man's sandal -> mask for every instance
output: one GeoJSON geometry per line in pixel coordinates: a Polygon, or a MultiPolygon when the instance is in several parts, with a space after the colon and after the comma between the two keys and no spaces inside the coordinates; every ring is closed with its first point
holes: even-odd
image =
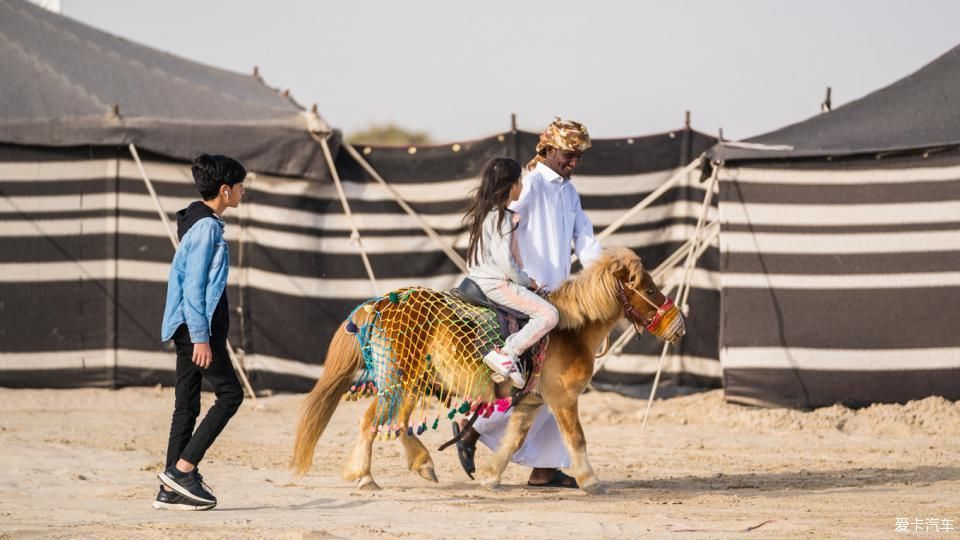
{"type": "Polygon", "coordinates": [[[557,469],[549,481],[542,483],[532,483],[528,481],[527,485],[530,487],[539,487],[575,488],[575,489],[579,487],[576,481],[576,479],[568,475],[557,469]]]}
{"type": "MultiPolygon", "coordinates": [[[[475,455],[475,445],[469,445],[462,440],[462,438],[456,441],[456,446],[458,458],[463,469],[470,479],[474,479],[473,474],[475,470],[474,453],[475,455]]],[[[455,438],[460,434],[460,427],[456,422],[452,422],[453,434],[455,438]]]]}

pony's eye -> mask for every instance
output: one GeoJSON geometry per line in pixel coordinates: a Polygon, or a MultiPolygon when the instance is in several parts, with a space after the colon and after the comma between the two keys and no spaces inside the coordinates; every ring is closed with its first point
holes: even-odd
{"type": "Polygon", "coordinates": [[[656,291],[656,289],[652,286],[651,286],[646,289],[646,291],[647,295],[651,296],[655,295],[656,291]]]}

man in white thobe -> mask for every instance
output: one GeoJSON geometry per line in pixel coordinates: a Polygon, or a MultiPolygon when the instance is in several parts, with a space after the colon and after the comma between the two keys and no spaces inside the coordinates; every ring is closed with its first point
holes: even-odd
{"type": "MultiPolygon", "coordinates": [[[[541,135],[536,150],[537,154],[528,165],[520,198],[509,207],[521,218],[517,236],[524,271],[545,289],[554,290],[569,277],[571,264],[571,246],[583,265],[587,266],[600,255],[600,245],[594,236],[592,223],[582,209],[579,195],[570,179],[584,152],[592,145],[587,130],[582,124],[557,118],[541,135]]],[[[511,458],[515,463],[533,468],[527,485],[576,487],[576,481],[558,470],[570,466],[570,457],[565,447],[555,418],[547,407],[543,407],[535,419],[523,445],[511,458]]],[[[510,411],[477,420],[473,429],[464,434],[464,445],[475,444],[477,439],[493,450],[498,449],[507,425],[510,411]]]]}

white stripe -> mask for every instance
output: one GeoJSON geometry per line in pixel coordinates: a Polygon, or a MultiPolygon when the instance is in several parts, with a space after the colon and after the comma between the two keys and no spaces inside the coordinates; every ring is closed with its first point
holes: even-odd
{"type": "MultiPolygon", "coordinates": [[[[0,212],[20,212],[33,214],[33,221],[44,221],[42,214],[46,212],[121,210],[155,212],[155,206],[148,195],[101,193],[78,195],[0,197],[0,212]]],[[[337,204],[331,211],[320,213],[254,203],[248,203],[243,206],[244,215],[259,222],[284,224],[319,230],[351,231],[350,223],[337,204]]],[[[397,213],[353,213],[360,231],[377,231],[403,229],[419,229],[420,225],[414,218],[400,211],[398,206],[397,213]]],[[[673,204],[650,207],[629,220],[631,224],[647,224],[670,218],[696,218],[699,214],[699,204],[692,202],[678,202],[673,204]]],[[[439,230],[455,230],[462,227],[463,213],[445,214],[420,214],[432,228],[439,230]]],[[[594,210],[586,212],[595,226],[604,227],[617,220],[623,214],[624,209],[594,210]]],[[[159,201],[168,214],[185,207],[196,199],[189,198],[162,197],[159,201]]],[[[708,219],[716,219],[716,208],[710,208],[708,219]]],[[[102,218],[77,218],[82,219],[106,219],[102,218]]]]}
{"type": "MultiPolygon", "coordinates": [[[[143,351],[123,349],[116,350],[117,366],[121,368],[134,368],[150,370],[176,371],[176,356],[175,352],[151,351],[143,351]]],[[[159,327],[157,331],[158,349],[159,347],[159,327]]],[[[112,350],[107,350],[108,355],[112,350]]]]}
{"type": "MultiPolygon", "coordinates": [[[[686,373],[699,376],[719,379],[722,375],[721,363],[714,359],[690,356],[680,356],[669,353],[664,360],[664,371],[668,373],[686,373]]],[[[624,354],[622,355],[611,355],[604,364],[602,371],[607,371],[617,373],[652,375],[656,373],[659,357],[654,355],[636,355],[624,354]]],[[[653,339],[646,336],[643,339],[653,339]]]]}
{"type": "Polygon", "coordinates": [[[931,181],[954,181],[960,179],[960,166],[938,167],[884,168],[875,168],[855,170],[838,170],[825,163],[821,168],[813,170],[795,170],[757,167],[722,167],[719,171],[719,180],[735,180],[741,182],[798,185],[810,186],[820,184],[827,185],[888,184],[931,181]]]}
{"type": "MultiPolygon", "coordinates": [[[[267,247],[301,251],[348,254],[359,254],[358,247],[348,238],[325,238],[251,227],[247,229],[248,239],[267,247]]],[[[644,246],[672,242],[685,242],[694,231],[694,225],[684,224],[675,224],[669,227],[645,231],[615,233],[605,240],[604,246],[644,246]]],[[[425,235],[388,237],[382,237],[363,235],[363,243],[367,253],[401,253],[436,252],[440,249],[425,235]]],[[[440,235],[444,242],[457,248],[467,249],[467,237],[465,233],[458,235],[440,235]]],[[[152,224],[151,229],[156,230],[157,224],[152,224]]],[[[0,222],[0,232],[4,227],[3,222],[0,222]]]]}
{"type": "Polygon", "coordinates": [[[249,371],[257,371],[291,375],[314,380],[319,378],[323,371],[323,366],[303,363],[298,361],[258,354],[246,355],[244,359],[245,368],[249,371]]]}
{"type": "MultiPolygon", "coordinates": [[[[91,260],[93,261],[4,263],[0,264],[0,282],[10,283],[23,282],[60,282],[114,279],[116,273],[114,270],[115,266],[113,260],[91,260]]],[[[150,272],[146,273],[138,279],[145,281],[157,281],[154,276],[155,272],[152,268],[150,272]]],[[[159,267],[159,263],[154,263],[159,267]]]]}
{"type": "MultiPolygon", "coordinates": [[[[25,162],[0,162],[0,179],[5,182],[84,181],[103,182],[104,178],[115,178],[118,173],[118,160],[112,159],[25,162]]],[[[152,181],[181,183],[193,185],[193,181],[189,163],[172,164],[152,161],[143,161],[144,165],[152,181]]],[[[122,158],[119,162],[119,177],[140,179],[141,175],[134,161],[122,158]]]]}
{"type": "Polygon", "coordinates": [[[16,197],[0,196],[0,212],[19,212],[30,213],[85,210],[90,211],[98,210],[115,205],[113,201],[116,197],[113,193],[99,193],[83,194],[79,194],[48,196],[20,196],[16,197]]]}
{"type": "Polygon", "coordinates": [[[723,369],[791,369],[837,371],[903,371],[935,369],[960,369],[960,348],[900,349],[873,349],[869,350],[794,348],[749,348],[732,347],[721,349],[720,357],[723,369]]]}
{"type": "MultiPolygon", "coordinates": [[[[52,161],[30,162],[0,162],[0,179],[4,182],[36,182],[69,180],[103,182],[105,178],[115,178],[117,173],[117,160],[111,159],[101,159],[97,160],[52,161]]],[[[189,165],[184,165],[185,170],[189,175],[189,165]]],[[[136,173],[134,177],[139,178],[140,174],[132,169],[131,171],[136,173]]],[[[132,161],[128,162],[135,167],[132,161]]]]}
{"type": "MultiPolygon", "coordinates": [[[[674,175],[678,168],[648,173],[629,175],[601,176],[574,176],[573,182],[579,194],[589,196],[634,195],[652,192],[674,175]]],[[[415,182],[391,183],[386,179],[405,201],[413,203],[464,201],[468,194],[478,186],[479,180],[474,178],[456,179],[428,182],[415,182]]],[[[334,188],[328,184],[282,178],[258,176],[255,181],[250,183],[248,189],[280,195],[308,197],[329,200],[340,200],[334,188]]],[[[379,184],[342,180],[344,191],[349,200],[378,201],[393,201],[392,193],[379,184]]]]}
{"type": "MultiPolygon", "coordinates": [[[[260,222],[285,224],[320,230],[351,231],[350,222],[343,213],[321,213],[293,210],[281,207],[259,205],[255,203],[249,205],[249,216],[260,222]]],[[[420,229],[419,223],[412,217],[404,213],[354,213],[353,216],[360,231],[377,231],[403,229],[420,229]]],[[[637,214],[628,224],[635,225],[649,224],[670,218],[679,219],[695,219],[699,214],[699,204],[678,202],[674,204],[655,206],[637,214]]],[[[462,228],[464,214],[460,213],[450,214],[421,214],[422,218],[435,230],[456,230],[462,228]]],[[[626,209],[613,210],[591,210],[586,213],[595,227],[605,227],[618,219],[626,209]]],[[[717,211],[712,207],[708,213],[708,220],[716,219],[717,211]]]]}
{"type": "MultiPolygon", "coordinates": [[[[23,182],[80,180],[99,181],[116,176],[117,160],[79,160],[23,163],[0,163],[0,182],[23,182]]],[[[654,172],[630,175],[600,176],[575,176],[573,181],[579,193],[586,195],[616,195],[646,193],[654,190],[680,169],[672,168],[654,172]]],[[[463,179],[451,179],[433,182],[391,183],[404,199],[411,203],[449,201],[462,201],[478,183],[479,169],[474,176],[463,179]]],[[[245,183],[250,190],[261,190],[271,194],[302,196],[328,200],[340,200],[332,184],[303,179],[294,179],[258,173],[255,178],[251,176],[245,183]]],[[[189,164],[174,164],[146,161],[144,166],[152,181],[158,184],[170,183],[193,185],[189,164]]],[[[393,200],[393,195],[378,183],[361,183],[344,180],[342,185],[349,200],[382,201],[393,200]]],[[[119,174],[121,178],[140,179],[140,172],[132,160],[119,160],[119,174]]],[[[692,174],[688,182],[695,181],[692,174]]]]}
{"type": "MultiPolygon", "coordinates": [[[[13,283],[62,282],[119,279],[144,282],[167,283],[170,265],[166,263],[129,260],[95,260],[91,261],[27,263],[0,263],[0,282],[13,283]]],[[[344,299],[359,299],[374,296],[369,279],[342,279],[301,277],[250,268],[247,272],[245,287],[300,297],[344,299]]],[[[442,290],[455,286],[462,278],[463,274],[447,274],[431,277],[420,276],[407,278],[377,279],[382,293],[410,286],[421,286],[442,290]]],[[[720,278],[719,273],[696,269],[692,275],[692,283],[695,288],[717,289],[720,278]]],[[[676,283],[682,276],[681,270],[673,272],[663,280],[666,286],[676,283]]],[[[239,285],[240,272],[234,271],[229,274],[228,283],[233,286],[239,285]]]]}
{"type": "MultiPolygon", "coordinates": [[[[8,353],[0,353],[0,371],[38,371],[71,369],[82,370],[109,369],[113,366],[107,361],[113,351],[109,349],[90,350],[8,353]]],[[[322,373],[324,367],[266,355],[250,354],[243,359],[245,370],[278,373],[316,380],[322,373]]],[[[117,349],[118,367],[174,372],[176,368],[176,355],[172,352],[156,352],[124,349],[117,349]]]]}
{"type": "MultiPolygon", "coordinates": [[[[45,220],[30,219],[26,220],[0,220],[0,237],[25,237],[79,235],[103,235],[117,230],[115,217],[89,217],[91,218],[45,220]]],[[[159,218],[155,220],[136,220],[138,226],[151,223],[150,232],[130,230],[126,232],[135,232],[152,236],[166,236],[159,218]]]]}
{"type": "Polygon", "coordinates": [[[955,230],[942,231],[901,232],[850,234],[825,233],[821,234],[791,234],[769,233],[722,232],[720,236],[721,252],[728,253],[837,254],[870,253],[905,253],[951,251],[960,250],[960,234],[955,230]]]}
{"type": "MultiPolygon", "coordinates": [[[[367,298],[375,296],[370,281],[366,279],[339,279],[296,277],[277,274],[255,269],[249,269],[248,287],[300,297],[317,298],[367,298]]],[[[421,277],[394,279],[376,279],[381,293],[415,285],[441,290],[453,287],[462,279],[462,274],[421,277]]]]}
{"type": "Polygon", "coordinates": [[[725,202],[720,203],[720,215],[723,222],[729,224],[775,225],[843,226],[864,225],[955,222],[960,214],[960,203],[950,200],[933,202],[885,204],[848,204],[840,205],[820,204],[816,205],[798,204],[776,204],[725,202]]]}
{"type": "MultiPolygon", "coordinates": [[[[113,367],[111,358],[112,350],[106,349],[96,349],[94,350],[21,352],[14,353],[8,352],[0,353],[0,370],[15,370],[100,369],[106,370],[113,367]]],[[[171,353],[117,349],[118,366],[171,371],[175,369],[175,354],[171,353]]]]}
{"type": "MultiPolygon", "coordinates": [[[[116,218],[109,216],[94,218],[39,220],[0,220],[0,237],[26,237],[96,235],[110,234],[118,229],[116,218]]],[[[277,231],[253,226],[244,229],[248,240],[266,247],[298,251],[349,254],[359,254],[358,245],[347,237],[318,237],[305,234],[277,231]]],[[[604,246],[638,246],[672,242],[685,242],[695,227],[688,224],[675,224],[669,227],[644,231],[615,233],[605,240],[604,246]]],[[[439,248],[427,235],[399,236],[378,236],[363,234],[362,239],[367,253],[399,253],[438,252],[439,248]]],[[[126,234],[163,238],[167,236],[159,219],[132,218],[121,216],[119,220],[119,232],[126,234]]],[[[467,234],[451,235],[439,235],[448,244],[464,250],[467,246],[467,234]]],[[[241,232],[238,226],[227,226],[226,239],[235,241],[241,232]]]]}
{"type": "Polygon", "coordinates": [[[0,353],[0,370],[44,370],[80,368],[85,369],[107,369],[107,350],[85,350],[83,351],[71,351],[0,353]]]}
{"type": "MultiPolygon", "coordinates": [[[[353,241],[345,237],[325,238],[296,233],[277,231],[255,227],[246,228],[247,239],[266,247],[299,251],[306,251],[326,253],[359,254],[359,249],[353,241]]],[[[695,230],[694,224],[675,224],[668,227],[644,231],[615,233],[604,240],[604,246],[646,246],[670,242],[685,242],[695,230]]],[[[369,233],[362,235],[364,247],[368,253],[411,253],[440,250],[432,240],[425,235],[405,236],[378,236],[369,233]]],[[[439,235],[447,245],[462,249],[467,249],[467,234],[452,235],[439,235]]],[[[163,230],[158,228],[159,224],[146,221],[135,231],[140,234],[150,234],[161,237],[163,230]]],[[[231,230],[238,227],[227,227],[227,238],[232,239],[231,230]]],[[[4,223],[0,221],[0,231],[4,230],[4,223]]],[[[132,232],[130,227],[125,227],[124,232],[132,232]]]]}
{"type": "Polygon", "coordinates": [[[89,261],[5,263],[0,264],[0,282],[12,283],[21,282],[59,282],[105,280],[116,278],[150,282],[166,282],[170,267],[169,263],[164,263],[122,260],[91,260],[89,261]]]}
{"type": "MultiPolygon", "coordinates": [[[[166,284],[170,267],[169,263],[118,260],[115,266],[111,260],[97,260],[93,261],[28,263],[0,263],[0,282],[11,283],[62,282],[119,279],[166,284]]],[[[369,279],[339,279],[300,277],[248,268],[247,287],[300,297],[358,299],[374,296],[369,279]]],[[[378,284],[384,292],[414,285],[424,286],[440,290],[456,286],[463,274],[449,274],[439,276],[390,279],[378,279],[378,284]]],[[[230,285],[239,285],[239,272],[230,272],[228,281],[230,285]]]]}
{"type": "MultiPolygon", "coordinates": [[[[307,252],[315,252],[360,255],[358,244],[346,237],[321,237],[250,227],[247,231],[247,239],[265,247],[307,252]]],[[[411,236],[383,237],[362,235],[363,246],[368,254],[387,253],[402,253],[435,252],[441,250],[426,234],[411,236]]],[[[466,246],[466,235],[438,235],[448,245],[457,244],[462,247],[466,246]]]]}
{"type": "Polygon", "coordinates": [[[960,286],[960,272],[903,273],[891,274],[808,275],[796,274],[740,274],[727,272],[721,276],[722,288],[792,289],[891,289],[960,286]]]}
{"type": "MultiPolygon", "coordinates": [[[[322,366],[307,364],[293,360],[258,354],[251,354],[242,357],[241,362],[247,372],[258,371],[292,375],[310,379],[315,379],[319,377],[323,370],[322,366]]],[[[159,370],[176,371],[176,356],[174,352],[155,352],[131,350],[117,350],[118,363],[120,367],[159,370]]],[[[105,355],[110,351],[104,350],[102,351],[89,351],[105,355]]],[[[69,359],[69,353],[56,353],[63,355],[69,359]]],[[[0,354],[0,359],[4,358],[0,354]]]]}

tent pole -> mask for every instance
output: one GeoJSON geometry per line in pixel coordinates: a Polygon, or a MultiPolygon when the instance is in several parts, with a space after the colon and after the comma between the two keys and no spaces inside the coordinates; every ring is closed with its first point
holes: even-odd
{"type": "MultiPolygon", "coordinates": [[[[138,167],[149,193],[160,216],[161,220],[175,250],[179,247],[179,243],[166,214],[163,209],[159,199],[147,174],[134,144],[130,143],[128,148],[138,167]]],[[[242,383],[252,400],[254,408],[258,408],[257,398],[254,392],[246,374],[246,373],[228,339],[226,345],[229,358],[242,383]]]]}
{"type": "Polygon", "coordinates": [[[517,124],[517,114],[512,112],[511,117],[511,131],[510,131],[512,139],[511,149],[512,153],[511,157],[519,162],[520,160],[519,154],[520,150],[519,134],[517,124]]]}
{"type": "Polygon", "coordinates": [[[621,227],[638,212],[646,208],[667,191],[686,178],[688,174],[700,165],[702,156],[691,162],[654,191],[612,223],[602,231],[596,235],[596,240],[601,240],[611,235],[621,227]]]}
{"type": "Polygon", "coordinates": [[[407,204],[398,191],[387,183],[379,174],[360,154],[351,144],[343,144],[347,151],[367,173],[388,190],[403,210],[417,221],[421,228],[442,250],[457,266],[462,272],[467,273],[467,266],[464,260],[460,257],[458,253],[445,243],[427,222],[414,210],[407,204]]]}
{"type": "Polygon", "coordinates": [[[351,240],[356,242],[359,248],[361,257],[372,286],[374,295],[379,297],[380,293],[372,267],[367,254],[363,245],[361,237],[352,213],[348,200],[343,189],[341,181],[326,138],[317,136],[314,132],[309,132],[310,136],[319,143],[322,149],[344,211],[350,223],[351,229],[351,240]]]}
{"type": "Polygon", "coordinates": [[[691,114],[690,110],[685,110],[684,127],[682,138],[680,155],[681,163],[688,162],[691,158],[692,145],[691,114]]]}
{"type": "Polygon", "coordinates": [[[714,167],[713,173],[703,202],[693,238],[694,243],[688,256],[685,266],[685,272],[684,279],[681,290],[680,307],[686,315],[689,309],[687,302],[689,294],[693,268],[696,260],[693,255],[696,250],[697,245],[700,241],[703,230],[703,225],[712,202],[713,193],[717,183],[719,167],[714,167]]]}
{"type": "MultiPolygon", "coordinates": [[[[685,264],[684,278],[680,285],[678,296],[680,309],[685,315],[690,311],[687,303],[692,277],[692,273],[696,259],[695,254],[703,232],[703,225],[712,200],[713,192],[716,186],[719,167],[715,167],[706,193],[703,202],[693,238],[693,243],[687,257],[685,264]]],[[[644,432],[649,414],[656,392],[660,378],[665,357],[670,343],[665,341],[658,365],[657,370],[642,422],[640,432],[644,432]]]]}
{"type": "Polygon", "coordinates": [[[150,196],[161,219],[164,228],[175,250],[180,245],[174,232],[167,215],[163,209],[158,197],[141,161],[134,143],[130,143],[128,148],[138,167],[146,186],[150,196]]]}

